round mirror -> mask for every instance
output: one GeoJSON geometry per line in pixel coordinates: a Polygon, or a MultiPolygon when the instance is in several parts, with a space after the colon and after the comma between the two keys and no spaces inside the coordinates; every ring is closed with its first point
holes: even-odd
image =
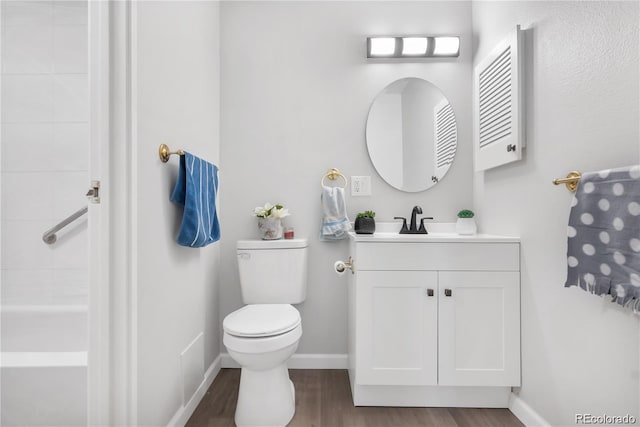
{"type": "Polygon", "coordinates": [[[377,172],[388,184],[402,191],[411,192],[424,191],[439,182],[447,172],[455,156],[457,144],[457,130],[455,116],[448,100],[437,86],[421,78],[403,78],[390,84],[375,98],[369,111],[366,128],[366,142],[370,158],[377,172]]]}

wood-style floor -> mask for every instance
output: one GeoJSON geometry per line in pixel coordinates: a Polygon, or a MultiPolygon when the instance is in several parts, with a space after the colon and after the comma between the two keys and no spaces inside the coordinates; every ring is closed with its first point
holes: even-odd
{"type": "MultiPolygon", "coordinates": [[[[296,388],[296,414],[288,426],[295,427],[409,427],[417,426],[506,427],[524,425],[507,409],[439,408],[353,407],[347,370],[290,370],[290,376],[296,388]]],[[[240,373],[240,369],[222,369],[188,422],[186,427],[234,427],[234,414],[238,391],[240,373]]]]}

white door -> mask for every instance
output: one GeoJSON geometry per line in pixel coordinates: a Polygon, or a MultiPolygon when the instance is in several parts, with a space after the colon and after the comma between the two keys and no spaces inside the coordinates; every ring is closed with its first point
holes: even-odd
{"type": "Polygon", "coordinates": [[[439,384],[455,386],[520,386],[520,344],[519,340],[520,320],[519,272],[439,272],[439,384]]]}
{"type": "Polygon", "coordinates": [[[421,271],[359,271],[357,283],[356,316],[357,363],[358,369],[356,383],[363,385],[369,384],[382,385],[437,385],[437,273],[421,271]]]}

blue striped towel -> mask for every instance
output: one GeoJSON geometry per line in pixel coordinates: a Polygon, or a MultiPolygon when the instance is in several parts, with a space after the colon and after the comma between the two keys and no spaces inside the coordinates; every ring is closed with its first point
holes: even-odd
{"type": "Polygon", "coordinates": [[[220,240],[220,228],[216,208],[216,197],[218,186],[218,167],[189,153],[185,152],[180,158],[180,166],[177,180],[170,200],[174,203],[185,206],[179,234],[177,238],[177,243],[183,246],[199,248],[220,240]]]}

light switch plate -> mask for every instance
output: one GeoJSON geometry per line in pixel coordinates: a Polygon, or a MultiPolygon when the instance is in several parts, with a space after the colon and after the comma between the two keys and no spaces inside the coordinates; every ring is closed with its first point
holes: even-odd
{"type": "Polygon", "coordinates": [[[351,196],[371,196],[371,176],[351,176],[351,196]]]}

